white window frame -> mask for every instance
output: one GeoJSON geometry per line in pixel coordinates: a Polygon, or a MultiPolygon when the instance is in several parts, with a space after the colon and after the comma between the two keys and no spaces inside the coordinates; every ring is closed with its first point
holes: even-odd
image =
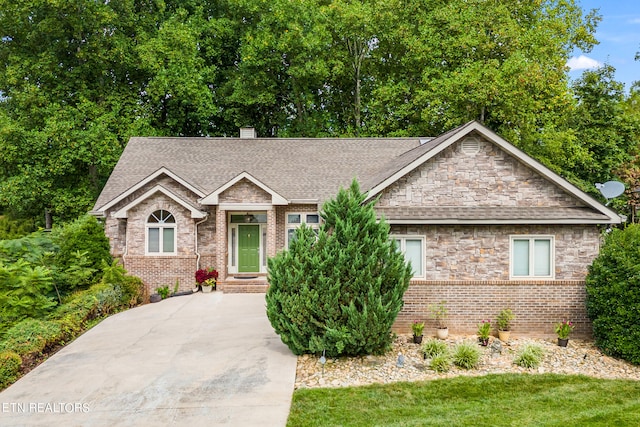
{"type": "Polygon", "coordinates": [[[302,224],[306,224],[306,226],[311,228],[317,232],[318,232],[322,220],[318,212],[286,212],[285,215],[285,248],[288,249],[289,247],[289,230],[295,230],[301,226],[302,224]],[[299,223],[289,223],[289,215],[300,215],[300,219],[301,219],[299,223]],[[318,217],[318,223],[308,223],[307,219],[309,215],[316,216],[318,217]]]}
{"type": "MultiPolygon", "coordinates": [[[[400,245],[398,249],[405,255],[406,253],[406,240],[419,240],[421,243],[420,247],[421,249],[421,266],[420,271],[418,271],[411,277],[414,279],[426,279],[426,257],[425,253],[426,247],[426,241],[425,236],[415,235],[404,235],[392,234],[389,238],[395,241],[399,240],[400,245]]],[[[412,268],[416,268],[413,265],[412,268]]]]}
{"type": "Polygon", "coordinates": [[[509,256],[509,274],[510,280],[530,280],[551,279],[555,279],[555,236],[551,235],[510,235],[509,256]],[[529,274],[525,276],[523,275],[514,275],[514,270],[515,266],[514,261],[514,240],[529,240],[529,274]],[[550,275],[535,275],[535,259],[534,242],[537,240],[548,240],[550,243],[550,259],[549,261],[550,275]]]}
{"type": "Polygon", "coordinates": [[[173,213],[165,209],[157,209],[147,216],[145,227],[145,255],[150,256],[173,256],[177,255],[177,219],[173,213]],[[149,219],[155,212],[164,211],[169,213],[174,220],[174,223],[168,223],[163,221],[154,223],[149,222],[149,219]],[[159,251],[157,252],[153,252],[149,251],[149,229],[159,229],[158,237],[159,241],[158,243],[159,251]],[[173,229],[173,251],[169,252],[163,251],[164,242],[163,235],[165,229],[173,229]]]}

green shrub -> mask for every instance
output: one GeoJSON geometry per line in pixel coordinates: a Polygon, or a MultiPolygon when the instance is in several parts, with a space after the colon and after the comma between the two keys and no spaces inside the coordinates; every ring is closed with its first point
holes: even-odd
{"type": "Polygon", "coordinates": [[[0,390],[1,390],[13,383],[18,377],[22,361],[21,357],[17,353],[10,351],[0,351],[0,390]]]}
{"type": "Polygon", "coordinates": [[[62,304],[50,315],[50,318],[59,319],[68,318],[71,323],[82,325],[87,321],[97,317],[98,309],[98,300],[91,290],[91,287],[89,290],[79,291],[66,297],[62,304]]]}
{"type": "Polygon", "coordinates": [[[143,282],[139,277],[128,275],[124,277],[124,281],[120,284],[123,294],[123,303],[128,306],[131,307],[144,303],[145,291],[146,289],[143,282]]]}
{"type": "Polygon", "coordinates": [[[33,219],[11,219],[4,215],[0,215],[0,240],[8,240],[23,237],[35,231],[35,227],[33,219]]]}
{"type": "Polygon", "coordinates": [[[454,348],[452,358],[455,365],[461,368],[466,369],[471,369],[476,368],[479,362],[480,357],[481,353],[477,346],[477,345],[465,342],[459,344],[454,348]]]}
{"type": "Polygon", "coordinates": [[[421,348],[423,355],[428,358],[432,358],[436,356],[448,353],[448,347],[445,341],[433,338],[428,338],[423,344],[421,348]]]}
{"type": "Polygon", "coordinates": [[[431,359],[430,366],[431,369],[438,373],[449,372],[451,365],[451,356],[447,353],[439,354],[435,356],[431,359]]]}
{"type": "Polygon", "coordinates": [[[534,344],[525,344],[518,350],[514,359],[514,363],[519,366],[527,368],[535,368],[539,366],[544,356],[544,349],[540,345],[534,344]]]}
{"type": "Polygon", "coordinates": [[[640,224],[628,225],[624,230],[616,229],[608,234],[598,256],[591,265],[586,279],[587,301],[587,311],[593,325],[593,332],[596,345],[606,354],[624,359],[636,365],[640,364],[640,325],[638,321],[640,314],[640,224]]]}
{"type": "Polygon", "coordinates": [[[157,288],[156,287],[156,292],[160,295],[161,299],[165,299],[169,297],[170,290],[168,286],[162,286],[157,288]]]}
{"type": "Polygon", "coordinates": [[[0,262],[0,317],[5,322],[12,324],[28,317],[44,317],[57,303],[47,295],[52,291],[53,287],[51,272],[46,267],[30,265],[27,261],[21,259],[7,265],[0,262]]]}
{"type": "Polygon", "coordinates": [[[364,203],[366,196],[360,192],[358,185],[354,180],[349,190],[341,189],[336,198],[325,203],[321,215],[324,220],[318,234],[304,225],[296,230],[295,239],[289,244],[289,250],[282,251],[268,262],[270,288],[267,293],[267,316],[284,343],[296,354],[325,352],[329,356],[383,353],[390,347],[393,339],[391,328],[403,304],[402,298],[408,286],[412,270],[393,240],[389,239],[389,225],[383,220],[379,221],[371,203],[364,203]]]}
{"type": "Polygon", "coordinates": [[[34,319],[25,319],[7,330],[0,344],[0,351],[13,351],[22,356],[41,353],[45,349],[58,344],[62,336],[62,330],[61,326],[58,322],[34,319]]]}
{"type": "Polygon", "coordinates": [[[50,318],[55,319],[66,319],[70,327],[75,327],[75,325],[80,325],[84,326],[87,322],[99,317],[130,307],[133,301],[139,301],[142,297],[141,291],[142,283],[139,278],[128,276],[122,284],[99,283],[86,290],[77,292],[67,297],[62,305],[57,308],[51,315],[50,318]]]}
{"type": "Polygon", "coordinates": [[[103,260],[109,264],[111,260],[109,241],[104,232],[104,228],[94,216],[84,215],[76,220],[54,229],[51,234],[53,242],[58,246],[54,261],[58,271],[63,275],[58,285],[61,293],[65,294],[79,287],[88,286],[99,279],[103,260]],[[71,276],[68,281],[64,279],[65,274],[71,276]],[[81,267],[87,270],[80,272],[76,271],[81,267]]]}

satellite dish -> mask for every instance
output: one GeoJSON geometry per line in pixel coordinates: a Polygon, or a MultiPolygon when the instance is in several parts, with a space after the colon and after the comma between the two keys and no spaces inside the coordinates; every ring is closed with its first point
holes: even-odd
{"type": "Polygon", "coordinates": [[[609,200],[619,196],[625,191],[625,186],[623,183],[616,181],[608,181],[603,184],[599,183],[596,183],[595,186],[607,200],[607,205],[609,200]]]}

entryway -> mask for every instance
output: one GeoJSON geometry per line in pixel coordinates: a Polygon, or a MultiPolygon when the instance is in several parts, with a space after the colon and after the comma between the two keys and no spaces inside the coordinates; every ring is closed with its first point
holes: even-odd
{"type": "Polygon", "coordinates": [[[260,272],[260,225],[256,225],[238,224],[238,273],[245,273],[260,272]]]}

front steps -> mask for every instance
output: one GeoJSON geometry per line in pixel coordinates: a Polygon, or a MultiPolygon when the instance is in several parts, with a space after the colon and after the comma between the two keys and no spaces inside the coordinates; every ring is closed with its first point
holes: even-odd
{"type": "Polygon", "coordinates": [[[225,293],[266,293],[269,286],[265,275],[236,275],[229,275],[224,281],[219,281],[217,285],[217,290],[221,290],[225,293]]]}

